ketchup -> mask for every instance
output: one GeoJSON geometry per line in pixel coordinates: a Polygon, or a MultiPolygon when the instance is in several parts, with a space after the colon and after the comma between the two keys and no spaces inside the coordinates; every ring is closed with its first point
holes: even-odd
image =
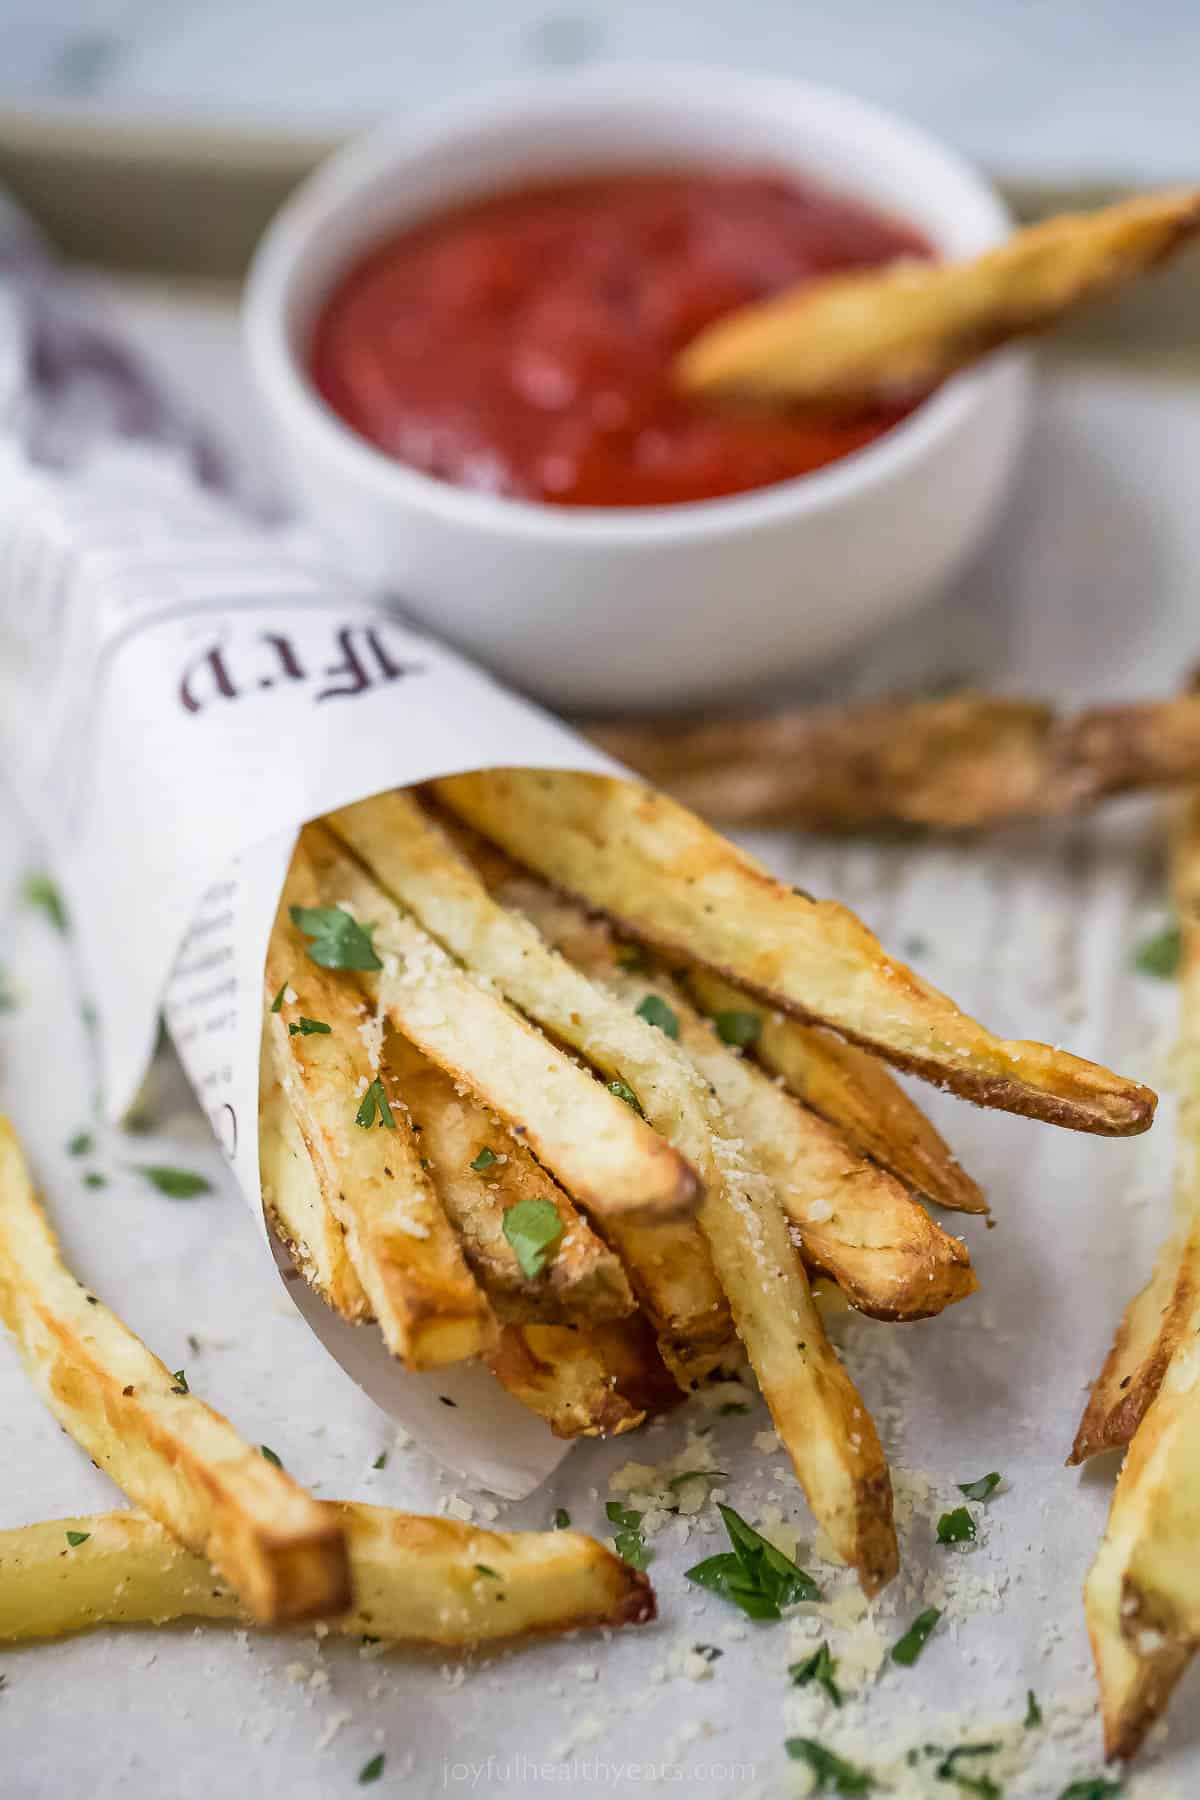
{"type": "Polygon", "coordinates": [[[312,378],[330,408],[372,445],[426,474],[468,489],[566,507],[663,506],[730,495],[804,475],[873,442],[911,407],[825,421],[683,397],[672,384],[672,357],[705,326],[735,308],[827,274],[931,253],[930,245],[909,226],[792,175],[721,167],[625,172],[521,188],[448,211],[386,240],[344,275],[318,318],[311,351],[312,378]]]}

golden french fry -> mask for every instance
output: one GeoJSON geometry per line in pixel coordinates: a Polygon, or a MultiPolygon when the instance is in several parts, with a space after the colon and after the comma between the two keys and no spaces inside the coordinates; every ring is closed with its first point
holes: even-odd
{"type": "Polygon", "coordinates": [[[988,1202],[926,1116],[875,1056],[825,1030],[779,1014],[706,969],[694,968],[684,974],[685,986],[704,1011],[719,1022],[723,1013],[736,1022],[750,1017],[756,1022],[751,1051],[761,1066],[780,1078],[790,1093],[840,1129],[854,1146],[925,1197],[951,1210],[986,1214],[988,1202]]]}
{"type": "MultiPolygon", "coordinates": [[[[804,1214],[804,1237],[840,1235],[830,1193],[842,1209],[855,1174],[877,1189],[886,1187],[932,1231],[936,1230],[911,1198],[884,1174],[852,1157],[833,1132],[726,1047],[661,977],[621,970],[608,928],[538,883],[517,877],[494,889],[505,904],[526,915],[558,951],[632,1010],[640,1005],[662,1034],[676,1033],[682,1051],[708,1085],[715,1107],[714,1170],[707,1182],[699,1222],[747,1354],[812,1511],[870,1595],[891,1580],[898,1567],[890,1478],[873,1421],[830,1345],[786,1222],[804,1214]]],[[[935,1274],[928,1269],[913,1310],[937,1306],[935,1274]]],[[[868,1282],[877,1276],[870,1254],[861,1261],[868,1282]]]]}
{"type": "MultiPolygon", "coordinates": [[[[380,1507],[334,1501],[328,1507],[348,1542],[355,1597],[354,1610],[329,1617],[331,1630],[353,1636],[457,1648],[530,1634],[644,1623],[655,1617],[654,1593],[647,1578],[594,1540],[575,1531],[496,1533],[448,1519],[422,1517],[380,1507]]],[[[134,1510],[61,1519],[0,1532],[0,1642],[24,1642],[115,1624],[155,1624],[188,1618],[248,1622],[252,1618],[203,1558],[183,1548],[157,1522],[134,1510]],[[68,1532],[82,1541],[64,1555],[68,1532]]]]}
{"type": "Polygon", "coordinates": [[[489,1368],[508,1392],[546,1420],[555,1435],[566,1438],[621,1435],[642,1423],[649,1410],[662,1410],[682,1397],[659,1361],[652,1340],[641,1332],[635,1321],[595,1326],[511,1325],[504,1327],[497,1349],[488,1357],[489,1368]]]}
{"type": "Polygon", "coordinates": [[[318,886],[304,860],[298,857],[288,873],[266,963],[267,1022],[284,1091],[308,1149],[326,1206],[346,1235],[346,1247],[390,1351],[412,1369],[432,1368],[474,1358],[494,1344],[497,1326],[432,1185],[406,1113],[392,1105],[388,1073],[381,1062],[383,1028],[351,981],[309,960],[301,932],[289,921],[290,909],[319,906],[318,886]]]}
{"type": "Polygon", "coordinates": [[[1149,1282],[1129,1302],[1104,1365],[1090,1394],[1068,1461],[1075,1466],[1100,1453],[1127,1447],[1158,1393],[1171,1358],[1181,1342],[1200,1290],[1200,1234],[1178,1231],[1164,1245],[1149,1282]]]}
{"type": "Polygon", "coordinates": [[[302,835],[296,856],[314,879],[324,907],[339,907],[375,924],[375,944],[385,964],[382,973],[357,977],[394,1027],[522,1134],[536,1155],[594,1218],[659,1223],[691,1215],[699,1201],[696,1174],[678,1153],[615,1096],[455,963],[409,914],[402,912],[330,831],[310,826],[302,835]]]}
{"type": "MultiPolygon", "coordinates": [[[[537,933],[490,898],[483,881],[437,824],[409,796],[392,792],[331,816],[332,825],[369,867],[381,886],[412,911],[442,944],[559,1040],[573,1047],[623,1091],[634,1094],[664,1148],[668,1134],[690,1166],[711,1180],[711,1138],[705,1098],[694,1076],[655,1031],[596,988],[544,943],[537,933]]],[[[660,1223],[626,1219],[612,1209],[591,1207],[593,1220],[622,1259],[639,1300],[655,1324],[663,1356],[681,1386],[690,1386],[720,1364],[732,1341],[732,1322],[701,1233],[691,1221],[660,1223]]],[[[588,1161],[587,1120],[576,1108],[574,1127],[588,1161]]],[[[586,1207],[589,1194],[556,1167],[555,1172],[586,1207]]],[[[630,1108],[620,1099],[617,1106],[629,1116],[630,1108]]]]}
{"type": "Polygon", "coordinates": [[[1200,231],[1200,189],[1147,195],[1082,214],[1065,214],[1014,233],[1006,242],[968,261],[942,264],[905,259],[875,270],[825,278],[736,311],[705,329],[677,359],[679,382],[691,392],[732,392],[797,407],[854,408],[914,397],[1000,345],[1048,329],[1073,310],[1161,263],[1200,231]]]}
{"type": "MultiPolygon", "coordinates": [[[[1172,872],[1182,943],[1179,1043],[1175,1058],[1180,1090],[1179,1141],[1174,1196],[1177,1241],[1181,1246],[1168,1322],[1153,1319],[1155,1300],[1165,1292],[1173,1265],[1169,1249],[1151,1283],[1129,1311],[1099,1385],[1106,1394],[1112,1381],[1114,1358],[1125,1358],[1149,1402],[1132,1436],[1114,1495],[1105,1536],[1085,1589],[1085,1607],[1100,1686],[1106,1745],[1109,1756],[1131,1757],[1166,1704],[1174,1685],[1200,1644],[1200,1310],[1200,1286],[1193,1277],[1194,1242],[1200,1233],[1200,795],[1187,805],[1173,845],[1172,872]],[[1171,1349],[1154,1394],[1156,1352],[1171,1349]]],[[[1096,1429],[1094,1394],[1080,1432],[1096,1429]]]]}
{"type": "Polygon", "coordinates": [[[438,1196],[461,1241],[465,1257],[486,1292],[498,1317],[510,1323],[595,1322],[627,1315],[634,1307],[633,1295],[619,1260],[590,1229],[566,1194],[511,1133],[493,1123],[487,1111],[402,1036],[388,1028],[383,1056],[395,1090],[408,1114],[438,1196]],[[528,1199],[546,1202],[557,1211],[563,1233],[545,1267],[537,1275],[526,1275],[504,1231],[505,1214],[528,1199]]]}
{"type": "Polygon", "coordinates": [[[702,815],[726,826],[795,825],[841,830],[896,823],[951,831],[975,828],[1018,817],[1053,817],[1090,808],[1112,795],[1200,781],[1200,698],[1185,696],[1161,701],[1094,707],[1067,717],[1042,702],[963,692],[936,699],[870,702],[687,722],[676,718],[592,726],[589,733],[604,749],[702,815]]]}
{"type": "Polygon", "coordinates": [[[438,798],[519,861],[613,918],[619,927],[688,964],[700,961],[788,1013],[828,1026],[893,1063],[977,1102],[1076,1129],[1108,1135],[1130,1135],[1149,1128],[1157,1099],[1149,1089],[1045,1044],[1000,1041],[907,967],[887,957],[876,939],[848,908],[783,887],[757,863],[666,797],[608,777],[540,771],[501,770],[453,777],[435,783],[438,798]]]}
{"type": "Polygon", "coordinates": [[[37,1200],[14,1131],[0,1119],[0,1313],[16,1343],[27,1373],[48,1409],[91,1457],[134,1501],[225,1576],[249,1612],[263,1623],[320,1616],[345,1609],[351,1599],[345,1541],[337,1516],[237,1434],[228,1420],[190,1393],[118,1318],[68,1272],[37,1200]]]}
{"type": "Polygon", "coordinates": [[[506,904],[524,913],[563,954],[632,1008],[660,1003],[672,1021],[682,1050],[710,1088],[735,1138],[746,1145],[758,1169],[767,1177],[799,1239],[801,1254],[809,1271],[833,1279],[857,1309],[884,1320],[928,1317],[974,1292],[977,1284],[965,1245],[939,1228],[895,1178],[853,1152],[838,1132],[783,1091],[765,1072],[724,1043],[661,972],[621,970],[620,951],[606,925],[536,882],[517,876],[496,890],[506,904]]]}
{"type": "Polygon", "coordinates": [[[345,1233],[325,1203],[307,1147],[275,1071],[275,1048],[269,1033],[264,1033],[260,1077],[260,1173],[264,1211],[272,1230],[312,1288],[340,1315],[355,1324],[371,1319],[370,1304],[348,1255],[345,1233]]]}

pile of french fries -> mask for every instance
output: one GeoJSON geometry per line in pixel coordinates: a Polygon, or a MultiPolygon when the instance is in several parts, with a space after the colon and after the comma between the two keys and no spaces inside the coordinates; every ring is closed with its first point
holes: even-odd
{"type": "Polygon", "coordinates": [[[787,887],[668,798],[608,777],[502,769],[441,780],[422,792],[389,792],[334,814],[301,834],[281,900],[265,971],[262,1168],[267,1217],[313,1288],[347,1320],[375,1320],[392,1354],[413,1370],[481,1358],[504,1388],[564,1436],[622,1433],[746,1355],[814,1513],[869,1595],[895,1575],[898,1557],[887,1463],[866,1407],[830,1344],[810,1284],[820,1275],[863,1312],[887,1321],[929,1317],[975,1290],[967,1248],[933,1219],[922,1202],[979,1214],[987,1203],[886,1065],[913,1071],[982,1103],[1087,1131],[1128,1135],[1150,1124],[1155,1098],[1148,1090],[1056,1049],[998,1040],[881,948],[851,912],[787,887]]]}

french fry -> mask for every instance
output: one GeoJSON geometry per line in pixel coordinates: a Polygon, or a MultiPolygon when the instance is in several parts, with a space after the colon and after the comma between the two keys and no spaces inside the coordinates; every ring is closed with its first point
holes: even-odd
{"type": "MultiPolygon", "coordinates": [[[[606,1074],[636,1095],[649,1123],[643,1127],[622,1099],[614,1103],[647,1134],[652,1126],[663,1135],[653,1140],[665,1149],[668,1130],[681,1151],[680,1164],[711,1180],[711,1135],[705,1101],[694,1076],[641,1020],[633,1019],[548,948],[535,932],[495,903],[477,875],[436,825],[406,795],[388,794],[331,816],[336,831],[366,861],[379,885],[413,910],[446,947],[561,1041],[575,1047],[606,1074]]],[[[639,1301],[654,1323],[663,1357],[680,1385],[690,1387],[719,1365],[732,1343],[732,1322],[702,1235],[692,1221],[649,1222],[627,1218],[609,1206],[589,1205],[588,1187],[595,1187],[595,1167],[585,1167],[582,1187],[569,1179],[576,1160],[556,1168],[549,1154],[538,1153],[590,1212],[594,1222],[622,1259],[639,1301]]],[[[507,1116],[520,1118],[521,1102],[535,1096],[541,1056],[522,1092],[514,1092],[507,1116]]],[[[575,1108],[574,1135],[587,1149],[588,1117],[575,1108]]]]}
{"type": "Polygon", "coordinates": [[[689,1216],[698,1204],[698,1180],[686,1161],[623,1103],[457,965],[409,914],[403,913],[331,833],[320,827],[307,827],[293,857],[313,880],[323,906],[341,908],[375,924],[375,943],[385,965],[381,974],[358,977],[393,1026],[523,1135],[533,1151],[593,1217],[657,1224],[689,1216]]]}
{"type": "MultiPolygon", "coordinates": [[[[1085,1588],[1085,1609],[1101,1691],[1107,1754],[1124,1758],[1134,1755],[1200,1643],[1200,1306],[1200,1287],[1193,1278],[1193,1245],[1200,1230],[1200,798],[1188,803],[1173,848],[1173,882],[1182,940],[1179,1044],[1175,1057],[1181,1098],[1174,1203],[1179,1258],[1170,1306],[1154,1327],[1155,1298],[1165,1292],[1173,1266],[1169,1249],[1150,1284],[1129,1311],[1099,1385],[1103,1394],[1110,1393],[1114,1358],[1126,1358],[1141,1389],[1143,1414],[1132,1436],[1114,1494],[1105,1536],[1085,1588]],[[1169,1347],[1170,1355],[1153,1392],[1155,1356],[1169,1347]],[[1141,1340],[1146,1344],[1136,1365],[1133,1360],[1141,1340]]],[[[1094,1393],[1080,1435],[1098,1409],[1094,1393]]]]}
{"type": "MultiPolygon", "coordinates": [[[[817,1199],[831,1176],[840,1201],[854,1163],[828,1128],[775,1088],[768,1078],[733,1056],[666,984],[616,967],[616,948],[606,927],[534,881],[505,878],[493,863],[488,871],[504,904],[524,913],[571,962],[633,1009],[648,993],[667,1003],[683,1051],[707,1083],[721,1112],[713,1116],[715,1165],[707,1178],[700,1223],[742,1342],[811,1508],[870,1596],[893,1578],[898,1566],[890,1477],[873,1421],[831,1346],[788,1231],[778,1187],[801,1176],[789,1198],[817,1214],[806,1235],[828,1228],[817,1199]],[[831,1144],[816,1151],[804,1142],[804,1125],[831,1144]],[[797,1118],[781,1121],[793,1141],[777,1142],[781,1109],[797,1118]],[[799,1172],[791,1161],[800,1137],[807,1166],[799,1172]],[[746,1143],[738,1147],[725,1135],[727,1130],[746,1143]]],[[[897,1196],[934,1231],[921,1209],[898,1187],[897,1196]]],[[[881,1171],[870,1170],[877,1186],[889,1182],[881,1171]]],[[[926,1292],[916,1304],[926,1312],[931,1303],[926,1292]]]]}
{"type": "Polygon", "coordinates": [[[882,1320],[928,1318],[976,1290],[977,1283],[964,1244],[940,1229],[897,1181],[852,1152],[840,1134],[786,1093],[762,1070],[727,1046],[660,972],[626,972],[617,963],[621,953],[605,924],[536,882],[517,877],[496,890],[506,904],[525,913],[551,943],[596,981],[603,983],[632,1010],[652,997],[664,1004],[674,1023],[682,1050],[711,1089],[735,1137],[746,1144],[757,1168],[767,1177],[799,1239],[802,1257],[810,1272],[834,1279],[854,1307],[882,1320]]]}
{"type": "Polygon", "coordinates": [[[496,1325],[486,1300],[467,1266],[458,1239],[444,1213],[406,1115],[390,1104],[388,1071],[381,1066],[382,1022],[375,1019],[356,986],[308,959],[302,934],[288,919],[292,909],[319,905],[317,886],[304,862],[297,858],[289,871],[268,951],[266,967],[267,1021],[283,1086],[308,1149],[327,1208],[345,1232],[347,1249],[390,1351],[413,1370],[439,1367],[477,1357],[496,1341],[496,1325]],[[363,1125],[362,1105],[374,1082],[385,1098],[363,1125]]]}
{"type": "Polygon", "coordinates": [[[751,1052],[763,1067],[782,1080],[788,1091],[838,1128],[854,1146],[923,1196],[949,1209],[979,1214],[989,1211],[986,1199],[925,1115],[875,1056],[819,1027],[809,1026],[760,1005],[750,996],[705,969],[692,968],[683,977],[690,995],[710,1017],[751,1015],[758,1022],[751,1052]]]}
{"type": "Polygon", "coordinates": [[[622,1322],[592,1327],[529,1325],[504,1327],[498,1347],[487,1360],[493,1373],[510,1394],[547,1421],[554,1435],[566,1438],[621,1435],[641,1424],[650,1410],[661,1411],[682,1397],[667,1375],[650,1340],[635,1325],[622,1322]]]}
{"type": "Polygon", "coordinates": [[[1075,1466],[1098,1454],[1127,1447],[1157,1395],[1174,1352],[1179,1347],[1200,1291],[1200,1236],[1185,1229],[1174,1234],[1163,1247],[1149,1282],[1130,1300],[1100,1374],[1092,1390],[1068,1462],[1075,1466]]]}
{"type": "Polygon", "coordinates": [[[847,908],[783,887],[758,864],[669,799],[609,777],[541,771],[497,770],[452,777],[434,784],[439,799],[519,861],[613,918],[618,927],[686,963],[701,962],[788,1013],[827,1026],[889,1061],[979,1103],[1103,1135],[1131,1135],[1151,1124],[1157,1098],[1150,1090],[1067,1053],[1040,1044],[999,1040],[907,967],[887,957],[876,939],[847,908]]]}
{"type": "Polygon", "coordinates": [[[1150,194],[1083,214],[1065,214],[1016,232],[1006,242],[966,262],[939,264],[906,259],[869,272],[829,277],[736,311],[705,329],[680,355],[677,366],[680,383],[691,393],[733,392],[794,406],[846,409],[916,396],[1004,342],[1045,331],[1071,311],[1162,263],[1200,230],[1200,190],[1150,194]]]}
{"type": "MultiPolygon", "coordinates": [[[[355,1637],[458,1648],[525,1635],[649,1622],[656,1614],[650,1581],[602,1545],[576,1531],[503,1533],[356,1503],[334,1502],[328,1508],[347,1539],[355,1596],[354,1610],[329,1616],[330,1630],[355,1637]]],[[[204,1559],[182,1547],[158,1522],[134,1510],[62,1519],[0,1532],[0,1643],[55,1638],[104,1625],[165,1623],[179,1618],[252,1622],[252,1617],[204,1559]],[[67,1533],[82,1541],[70,1548],[67,1533]]]]}
{"type": "Polygon", "coordinates": [[[372,1318],[370,1304],[348,1255],[345,1233],[325,1203],[307,1147],[275,1071],[275,1049],[270,1035],[264,1032],[260,1085],[260,1173],[264,1211],[273,1231],[311,1287],[340,1315],[355,1324],[372,1318]]]}
{"type": "Polygon", "coordinates": [[[141,1507],[224,1576],[252,1616],[265,1623],[319,1616],[344,1610],[351,1600],[345,1540],[336,1514],[240,1438],[228,1420],[188,1392],[127,1327],[67,1271],[36,1197],[14,1131],[0,1120],[0,1313],[15,1341],[28,1375],[49,1410],[92,1458],[141,1507]]]}
{"type": "Polygon", "coordinates": [[[590,1229],[569,1198],[512,1134],[496,1124],[469,1093],[460,1093],[451,1079],[397,1032],[387,1030],[383,1057],[400,1102],[407,1111],[441,1203],[459,1236],[467,1262],[482,1285],[498,1317],[510,1323],[595,1322],[627,1315],[634,1307],[633,1295],[619,1260],[590,1229]],[[525,1200],[542,1200],[555,1208],[564,1230],[553,1255],[539,1275],[527,1276],[504,1232],[505,1213],[525,1200]]]}
{"type": "Polygon", "coordinates": [[[1055,817],[1089,808],[1116,794],[1200,782],[1200,698],[1186,696],[1159,701],[1089,708],[1071,717],[1040,701],[964,692],[935,699],[869,702],[691,722],[674,718],[592,726],[589,733],[604,749],[702,815],[728,827],[789,824],[842,830],[897,823],[951,831],[977,828],[1020,817],[1055,817]]]}

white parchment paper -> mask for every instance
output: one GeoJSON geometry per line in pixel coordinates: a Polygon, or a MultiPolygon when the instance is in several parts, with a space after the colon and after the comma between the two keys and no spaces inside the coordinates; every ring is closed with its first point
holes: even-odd
{"type": "MultiPolygon", "coordinates": [[[[991,1198],[997,1227],[959,1218],[981,1280],[981,1294],[937,1319],[903,1328],[848,1317],[836,1327],[849,1365],[877,1417],[903,1495],[903,1578],[876,1606],[872,1623],[886,1644],[927,1604],[947,1614],[914,1671],[885,1666],[840,1712],[787,1677],[798,1652],[789,1626],[756,1627],[686,1582],[682,1571],[723,1544],[711,1504],[652,1538],[660,1623],[638,1631],[530,1646],[463,1661],[271,1635],[242,1637],[216,1629],[107,1633],[0,1653],[0,1792],[5,1799],[240,1800],[248,1793],[312,1800],[353,1793],[366,1760],[384,1752],[383,1796],[689,1795],[689,1800],[787,1800],[798,1791],[783,1739],[802,1730],[874,1770],[907,1748],[1019,1731],[1031,1687],[1047,1718],[1004,1800],[1056,1800],[1068,1782],[1100,1773],[1100,1744],[1079,1591],[1107,1512],[1113,1470],[1067,1471],[1062,1460],[1114,1322],[1167,1227],[1172,1153],[1170,1094],[1149,1137],[1108,1144],[977,1111],[922,1089],[920,1095],[991,1198]],[[955,1485],[994,1468],[1006,1476],[971,1552],[948,1553],[933,1542],[937,1514],[962,1501],[955,1485]],[[723,1653],[694,1681],[686,1653],[697,1642],[723,1653]]],[[[282,1297],[258,1235],[200,1115],[164,1081],[158,1133],[145,1141],[96,1125],[94,1153],[72,1159],[64,1145],[88,1118],[93,1073],[71,945],[17,898],[20,875],[42,856],[36,835],[7,807],[0,814],[0,955],[18,1004],[0,1016],[0,1101],[25,1134],[73,1262],[170,1363],[317,1491],[534,1528],[565,1507],[576,1525],[606,1536],[605,1502],[625,1465],[710,1454],[734,1505],[755,1524],[781,1518],[836,1602],[852,1585],[818,1563],[812,1521],[757,1402],[748,1415],[707,1414],[696,1402],[648,1434],[577,1448],[536,1493],[515,1505],[442,1472],[419,1446],[404,1443],[282,1297]],[[212,1176],[213,1195],[172,1204],[146,1187],[138,1163],[178,1161],[212,1176]]],[[[954,674],[1079,701],[1169,688],[1196,657],[1200,388],[1117,371],[1053,371],[1044,382],[1021,492],[990,554],[947,602],[830,677],[827,693],[875,692],[954,674]]],[[[852,903],[887,942],[994,1027],[1064,1043],[1158,1086],[1168,1071],[1174,993],[1132,971],[1132,946],[1161,920],[1165,901],[1156,808],[1133,802],[1057,830],[1017,829],[964,845],[845,843],[765,833],[752,844],[781,876],[852,903]]],[[[122,1502],[39,1405],[7,1344],[0,1341],[0,1527],[122,1502]]],[[[262,467],[231,310],[125,286],[112,296],[122,318],[262,467]]],[[[1177,1694],[1166,1734],[1125,1788],[1126,1800],[1191,1800],[1200,1790],[1200,1687],[1195,1676],[1177,1694]]],[[[823,1616],[818,1632],[847,1663],[858,1631],[823,1616]]],[[[953,1800],[953,1786],[929,1782],[927,1800],[953,1800]]]]}

